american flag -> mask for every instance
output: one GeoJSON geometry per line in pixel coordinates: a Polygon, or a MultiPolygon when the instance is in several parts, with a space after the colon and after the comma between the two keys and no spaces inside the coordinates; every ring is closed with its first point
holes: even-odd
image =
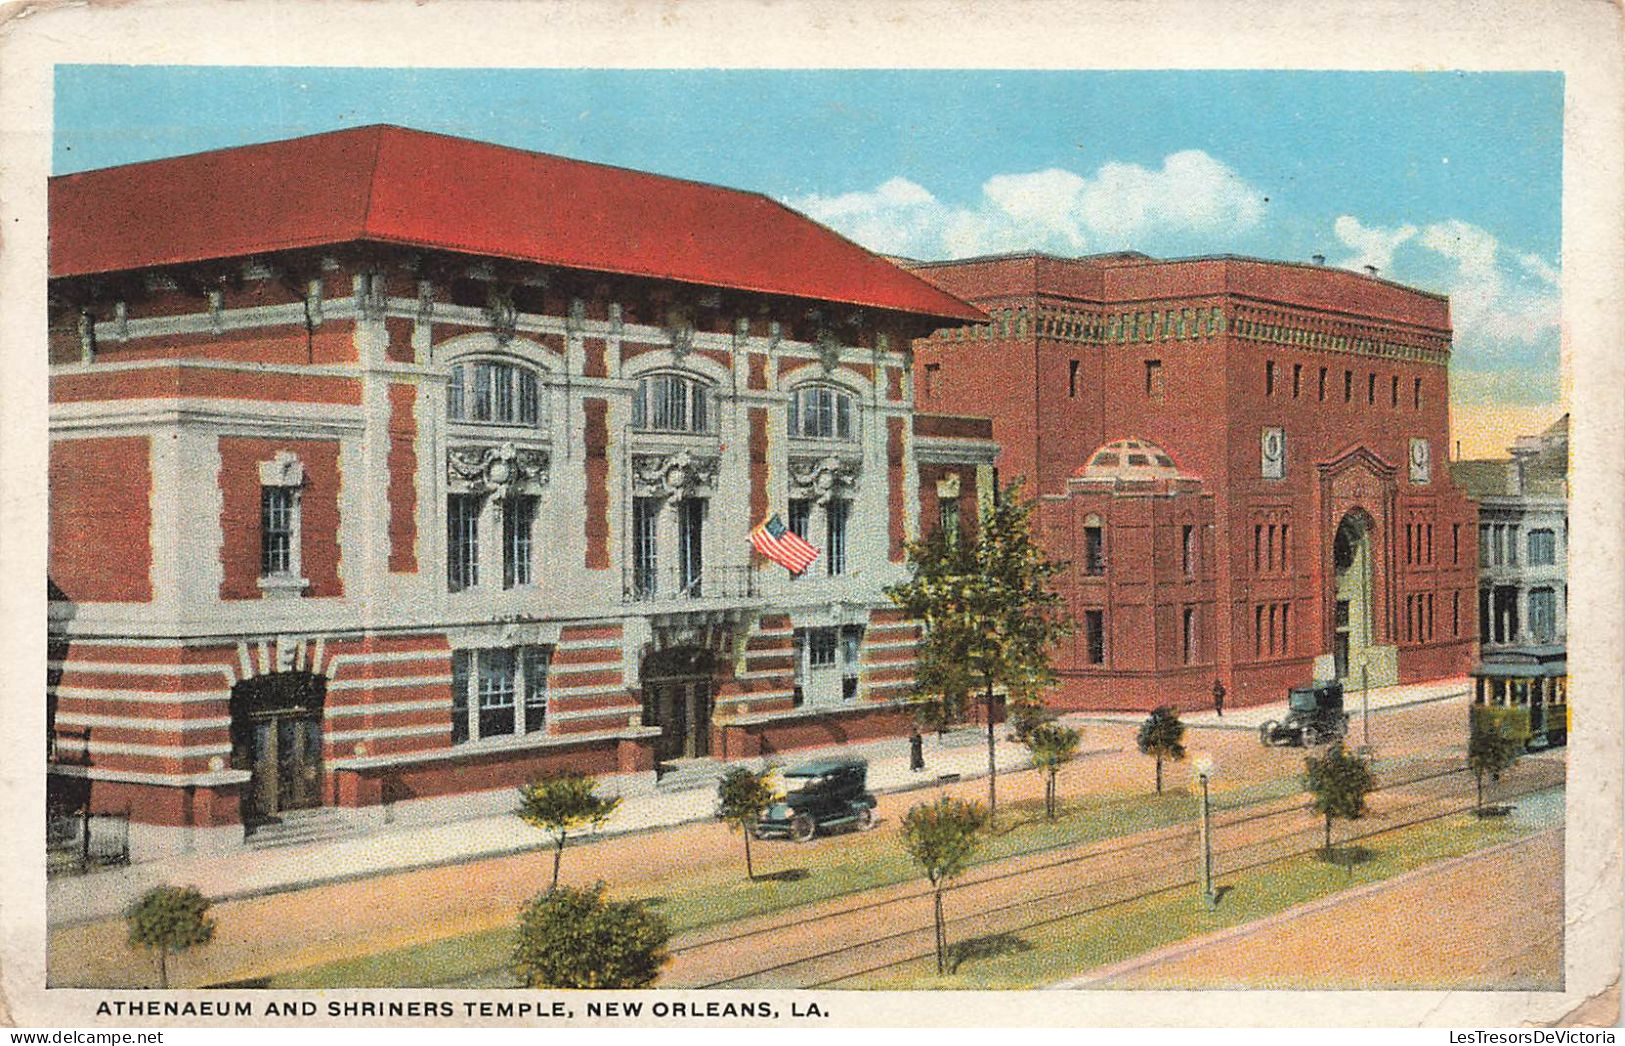
{"type": "Polygon", "coordinates": [[[801,537],[788,529],[778,515],[774,515],[753,529],[750,534],[752,545],[758,553],[784,567],[793,574],[801,574],[818,558],[818,550],[801,537]]]}

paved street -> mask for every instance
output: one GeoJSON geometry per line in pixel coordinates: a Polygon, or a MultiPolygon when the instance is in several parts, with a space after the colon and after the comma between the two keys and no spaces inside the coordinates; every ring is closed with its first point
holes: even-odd
{"type": "MultiPolygon", "coordinates": [[[[217,938],[206,950],[176,962],[178,983],[203,984],[258,977],[510,924],[519,903],[545,885],[551,858],[540,834],[507,818],[506,853],[425,865],[423,850],[393,854],[398,867],[361,875],[338,864],[343,852],[291,851],[195,862],[190,870],[213,876],[204,890],[238,896],[216,904],[217,938]],[[261,861],[282,870],[302,861],[303,885],[290,873],[276,892],[260,890],[249,896],[229,874],[261,861]]],[[[709,792],[688,797],[704,822],[669,828],[658,835],[623,833],[573,843],[563,862],[566,883],[604,878],[626,895],[668,890],[677,865],[689,879],[739,878],[741,853],[738,835],[709,819],[709,792]]],[[[98,901],[103,915],[68,919],[63,908],[53,929],[50,962],[52,984],[131,986],[147,983],[151,970],[125,946],[121,906],[96,891],[104,883],[134,889],[133,872],[162,873],[170,882],[190,882],[172,866],[90,876],[52,883],[60,906],[66,885],[98,901]]],[[[1154,763],[1134,749],[1132,723],[1081,723],[1083,757],[1066,768],[1060,777],[1060,795],[1130,796],[1151,791],[1154,763]]],[[[1374,740],[1382,757],[1460,760],[1466,710],[1459,699],[1412,706],[1374,719],[1374,740]]],[[[1187,746],[1211,754],[1216,762],[1215,799],[1223,804],[1227,791],[1294,775],[1302,770],[1303,750],[1262,748],[1248,732],[1193,730],[1187,746]]],[[[916,792],[882,795],[877,840],[893,835],[902,813],[922,796],[916,792]]],[[[1001,779],[1000,800],[1034,799],[1043,786],[1037,774],[1017,773],[1001,779]]],[[[969,771],[986,754],[977,746],[930,755],[932,774],[960,759],[969,771]]],[[[800,860],[801,848],[783,844],[761,848],[759,871],[774,872],[783,862],[800,860]]],[[[345,852],[427,833],[402,830],[344,844],[345,852]]],[[[984,783],[968,778],[946,790],[975,798],[985,795],[984,783]]],[[[897,782],[897,774],[882,757],[874,763],[877,783],[897,782]]],[[[1176,764],[1167,769],[1169,788],[1183,789],[1189,770],[1176,764]]],[[[845,837],[836,836],[810,844],[815,847],[841,846],[845,837]]],[[[903,741],[889,764],[903,767],[903,741]]],[[[430,840],[444,838],[445,829],[435,829],[430,840]]]]}

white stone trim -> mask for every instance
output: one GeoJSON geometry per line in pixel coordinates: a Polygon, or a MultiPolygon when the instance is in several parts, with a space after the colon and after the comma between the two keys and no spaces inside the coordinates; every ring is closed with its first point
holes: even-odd
{"type": "Polygon", "coordinates": [[[101,767],[54,763],[47,766],[47,773],[88,779],[159,785],[208,787],[245,783],[251,779],[251,771],[225,769],[217,771],[207,771],[188,774],[171,774],[109,769],[101,767]]]}
{"type": "Polygon", "coordinates": [[[231,744],[178,745],[141,744],[118,742],[104,742],[91,738],[88,743],[68,742],[59,742],[59,748],[69,753],[87,752],[98,754],[108,754],[166,756],[181,758],[191,756],[231,756],[231,744]]]}
{"type": "Polygon", "coordinates": [[[642,714],[641,704],[626,704],[593,709],[568,710],[556,712],[549,706],[546,716],[547,721],[572,721],[595,718],[624,717],[633,713],[642,714]]]}
{"type": "Polygon", "coordinates": [[[160,664],[75,661],[71,660],[51,660],[47,662],[48,667],[59,670],[103,674],[174,676],[196,676],[220,674],[226,677],[233,686],[238,678],[229,666],[218,664],[204,664],[164,665],[160,664]]]}
{"type": "Polygon", "coordinates": [[[324,706],[324,718],[340,718],[371,714],[390,714],[443,709],[449,711],[452,705],[449,694],[441,699],[383,703],[331,704],[324,706]]]}
{"type": "Polygon", "coordinates": [[[358,690],[373,690],[436,685],[449,685],[453,677],[449,672],[441,675],[379,678],[353,678],[338,680],[330,680],[327,685],[327,692],[358,690]]]}
{"type": "Polygon", "coordinates": [[[393,738],[424,736],[434,735],[449,738],[451,725],[449,715],[450,705],[448,701],[447,705],[448,717],[445,723],[431,724],[416,726],[379,728],[367,728],[351,730],[324,731],[324,741],[334,743],[348,743],[393,738]]]}
{"type": "Polygon", "coordinates": [[[127,690],[116,690],[65,685],[55,688],[59,698],[89,701],[109,701],[131,703],[170,704],[200,704],[212,702],[229,702],[230,696],[228,691],[175,692],[127,690]]]}
{"type": "MultiPolygon", "coordinates": [[[[137,729],[180,734],[199,730],[229,727],[231,720],[230,716],[201,718],[167,719],[130,718],[59,710],[54,721],[59,725],[66,724],[93,727],[99,726],[129,729],[137,729]]],[[[69,746],[73,747],[70,739],[69,746]]]]}

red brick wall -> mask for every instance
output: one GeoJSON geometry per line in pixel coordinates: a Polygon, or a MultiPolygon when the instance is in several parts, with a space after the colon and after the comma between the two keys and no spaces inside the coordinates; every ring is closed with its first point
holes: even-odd
{"type": "Polygon", "coordinates": [[[753,407],[748,409],[749,427],[750,525],[753,527],[765,519],[768,512],[769,502],[767,486],[768,448],[768,418],[766,408],[753,407]]]}
{"type": "Polygon", "coordinates": [[[585,530],[586,542],[585,565],[588,569],[608,569],[610,565],[609,547],[608,444],[607,401],[596,396],[583,399],[586,420],[584,441],[586,477],[585,500],[585,530]]]}
{"type": "Polygon", "coordinates": [[[904,451],[904,418],[891,417],[887,419],[887,463],[889,506],[889,556],[892,562],[901,562],[905,557],[904,547],[906,538],[905,499],[903,471],[904,451]]]}
{"type": "Polygon", "coordinates": [[[51,443],[49,459],[49,575],[71,600],[88,602],[119,601],[145,602],[152,600],[151,563],[151,485],[150,440],[145,436],[56,440],[51,443]]]}
{"type": "Polygon", "coordinates": [[[354,379],[316,376],[306,374],[210,369],[158,364],[149,368],[53,375],[50,380],[51,402],[65,402],[131,399],[171,399],[192,397],[360,405],[360,383],[354,379]]]}
{"type": "Polygon", "coordinates": [[[389,517],[388,526],[390,544],[389,568],[392,572],[415,573],[418,569],[416,551],[417,526],[416,453],[416,417],[417,386],[406,383],[392,383],[389,388],[390,412],[387,466],[389,475],[387,496],[389,517]]]}
{"type": "Polygon", "coordinates": [[[224,570],[220,593],[222,599],[259,599],[261,503],[259,465],[284,450],[296,455],[305,468],[306,481],[300,496],[301,571],[310,584],[303,595],[314,598],[343,596],[343,587],[339,575],[339,443],[325,440],[278,440],[222,436],[219,440],[221,467],[219,482],[223,497],[221,562],[224,570]]]}

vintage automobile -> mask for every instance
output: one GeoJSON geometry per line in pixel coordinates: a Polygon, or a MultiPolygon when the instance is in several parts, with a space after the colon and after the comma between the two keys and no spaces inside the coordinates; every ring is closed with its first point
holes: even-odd
{"type": "Polygon", "coordinates": [[[797,842],[808,842],[821,830],[850,826],[866,831],[874,826],[876,799],[866,788],[867,763],[860,759],[828,759],[799,764],[781,772],[786,795],[763,813],[754,830],[758,838],[781,835],[797,842]]]}
{"type": "Polygon", "coordinates": [[[1268,720],[1260,725],[1260,740],[1264,746],[1315,746],[1340,739],[1348,735],[1349,717],[1344,711],[1344,694],[1342,685],[1334,681],[1320,681],[1305,687],[1293,687],[1289,693],[1289,710],[1284,720],[1268,720]]]}

